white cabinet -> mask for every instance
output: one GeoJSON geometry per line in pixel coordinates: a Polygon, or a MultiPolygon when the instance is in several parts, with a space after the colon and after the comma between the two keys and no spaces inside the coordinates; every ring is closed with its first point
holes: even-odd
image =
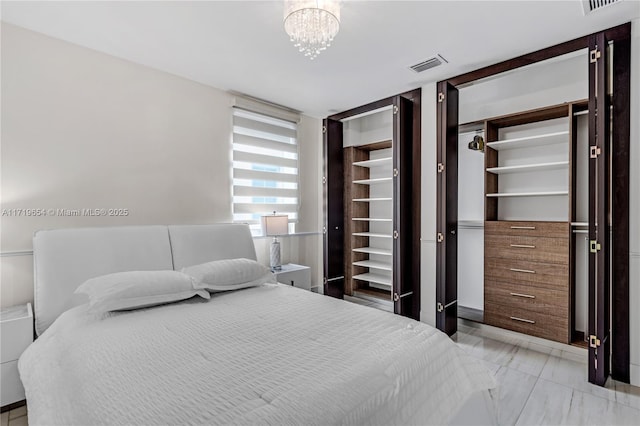
{"type": "Polygon", "coordinates": [[[311,278],[310,267],[302,265],[292,264],[282,265],[282,269],[274,271],[278,282],[307,290],[311,290],[311,278]]]}
{"type": "Polygon", "coordinates": [[[18,373],[17,362],[22,353],[33,341],[33,316],[31,303],[24,305],[7,308],[0,310],[0,354],[1,368],[0,383],[1,389],[0,396],[0,406],[5,406],[25,399],[24,389],[18,373]]]}

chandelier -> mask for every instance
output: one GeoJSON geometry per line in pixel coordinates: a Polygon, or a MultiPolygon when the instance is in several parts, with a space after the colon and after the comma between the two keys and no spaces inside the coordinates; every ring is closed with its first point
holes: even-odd
{"type": "Polygon", "coordinates": [[[285,0],[284,15],[284,27],[295,47],[306,56],[313,60],[317,56],[330,45],[339,30],[340,18],[340,6],[338,0],[285,0]]]}

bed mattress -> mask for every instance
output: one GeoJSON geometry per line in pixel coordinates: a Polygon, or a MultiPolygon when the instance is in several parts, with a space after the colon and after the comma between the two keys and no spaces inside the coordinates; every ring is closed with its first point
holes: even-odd
{"type": "Polygon", "coordinates": [[[484,366],[464,353],[447,336],[430,326],[410,319],[283,285],[265,285],[259,287],[214,295],[209,301],[195,300],[141,310],[100,315],[88,314],[86,304],[67,311],[25,351],[19,361],[19,370],[26,390],[30,425],[161,424],[445,424],[473,393],[496,386],[494,379],[484,366]]]}

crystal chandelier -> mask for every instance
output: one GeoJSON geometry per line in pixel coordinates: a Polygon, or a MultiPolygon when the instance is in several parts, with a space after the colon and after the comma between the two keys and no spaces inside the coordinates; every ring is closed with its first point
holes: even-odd
{"type": "Polygon", "coordinates": [[[296,48],[312,60],[328,47],[339,30],[340,20],[340,6],[338,0],[285,0],[284,15],[284,28],[296,48]]]}

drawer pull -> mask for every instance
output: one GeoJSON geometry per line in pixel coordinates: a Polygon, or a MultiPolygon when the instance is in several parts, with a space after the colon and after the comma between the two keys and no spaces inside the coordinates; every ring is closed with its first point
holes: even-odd
{"type": "Polygon", "coordinates": [[[527,298],[534,299],[537,297],[533,295],[522,294],[520,293],[510,292],[510,295],[513,296],[522,297],[527,298]]]}
{"type": "Polygon", "coordinates": [[[535,321],[521,318],[511,316],[510,319],[513,320],[527,323],[531,324],[535,324],[535,321]]]}
{"type": "Polygon", "coordinates": [[[527,273],[531,274],[535,274],[535,271],[531,270],[522,269],[514,268],[510,268],[510,271],[515,272],[527,273]]]}
{"type": "Polygon", "coordinates": [[[537,228],[534,226],[512,226],[509,228],[513,229],[524,230],[534,230],[537,228]]]}
{"type": "Polygon", "coordinates": [[[537,247],[534,245],[516,244],[510,244],[511,247],[516,248],[523,248],[534,249],[537,247]]]}

